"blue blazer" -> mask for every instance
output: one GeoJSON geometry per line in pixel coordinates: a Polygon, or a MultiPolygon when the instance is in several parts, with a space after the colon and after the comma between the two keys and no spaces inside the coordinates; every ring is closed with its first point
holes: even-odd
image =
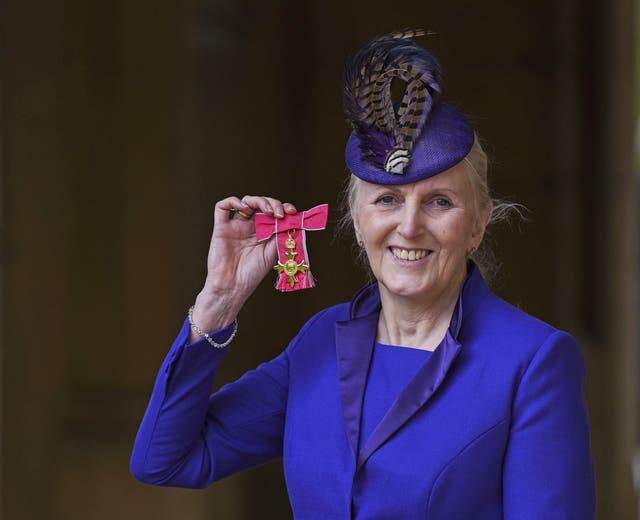
{"type": "MultiPolygon", "coordinates": [[[[405,388],[364,444],[359,446],[360,416],[380,308],[379,292],[375,284],[363,288],[350,303],[328,308],[311,318],[279,356],[210,395],[216,368],[226,351],[214,349],[203,341],[187,345],[188,323],[184,324],[161,368],[132,452],[131,470],[135,477],[150,484],[200,488],[233,473],[282,456],[292,510],[297,519],[427,519],[431,520],[562,519],[588,520],[594,517],[595,495],[587,416],[583,398],[584,364],[575,339],[507,304],[488,290],[477,268],[473,267],[463,288],[446,337],[405,388]]],[[[215,332],[214,338],[222,343],[229,335],[229,328],[215,332]]]]}

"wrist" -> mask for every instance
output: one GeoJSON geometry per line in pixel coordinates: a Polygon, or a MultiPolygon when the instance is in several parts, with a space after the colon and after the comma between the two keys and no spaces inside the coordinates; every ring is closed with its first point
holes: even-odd
{"type": "Polygon", "coordinates": [[[237,303],[237,299],[228,294],[222,293],[218,294],[203,290],[197,296],[193,307],[192,318],[194,323],[203,330],[208,332],[221,329],[233,323],[237,316],[242,305],[237,303]]]}
{"type": "Polygon", "coordinates": [[[229,326],[216,331],[215,333],[209,333],[200,328],[194,321],[193,317],[194,305],[188,311],[188,320],[190,327],[190,343],[194,343],[197,338],[204,339],[215,348],[221,349],[227,347],[234,339],[238,329],[238,324],[237,319],[229,326]]]}

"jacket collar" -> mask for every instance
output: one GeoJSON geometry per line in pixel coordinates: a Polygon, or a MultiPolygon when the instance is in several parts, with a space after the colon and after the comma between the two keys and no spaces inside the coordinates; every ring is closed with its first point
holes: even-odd
{"type": "Polygon", "coordinates": [[[463,319],[463,300],[466,313],[470,313],[487,289],[477,266],[470,262],[468,275],[460,295],[447,332],[442,342],[425,362],[414,377],[403,390],[363,446],[358,446],[362,408],[367,378],[372,356],[381,304],[377,282],[369,284],[356,293],[350,304],[349,313],[350,319],[336,323],[336,344],[339,384],[346,432],[358,467],[362,466],[375,450],[379,447],[417,412],[436,392],[446,377],[462,347],[459,337],[463,319]]]}

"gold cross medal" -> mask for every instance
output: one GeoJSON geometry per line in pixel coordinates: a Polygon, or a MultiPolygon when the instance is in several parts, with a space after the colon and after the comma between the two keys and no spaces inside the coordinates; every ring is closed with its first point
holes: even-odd
{"type": "Polygon", "coordinates": [[[297,245],[296,242],[292,236],[292,232],[290,229],[285,243],[287,260],[283,264],[279,261],[274,268],[280,274],[284,273],[287,277],[287,282],[292,289],[296,283],[296,277],[297,273],[306,273],[309,268],[307,264],[296,262],[295,257],[298,253],[295,249],[297,245]]]}
{"type": "Polygon", "coordinates": [[[278,253],[278,261],[274,268],[278,273],[275,288],[282,292],[290,292],[315,287],[315,280],[311,273],[306,243],[306,232],[325,229],[328,215],[328,207],[325,203],[304,211],[285,215],[279,218],[261,213],[255,214],[254,221],[256,236],[259,242],[269,239],[275,235],[278,253]]]}

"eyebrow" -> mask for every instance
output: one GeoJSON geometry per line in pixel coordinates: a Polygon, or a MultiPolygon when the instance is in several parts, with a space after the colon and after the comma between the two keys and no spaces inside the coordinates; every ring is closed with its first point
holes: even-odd
{"type": "Polygon", "coordinates": [[[401,191],[399,188],[394,185],[370,184],[373,186],[373,190],[376,192],[389,190],[398,193],[401,191]]]}
{"type": "MultiPolygon", "coordinates": [[[[435,186],[437,187],[429,188],[423,196],[428,196],[434,192],[438,193],[449,194],[456,197],[462,196],[455,190],[451,188],[443,187],[439,187],[435,186]]],[[[402,188],[394,185],[376,185],[374,192],[374,194],[384,191],[390,191],[398,194],[402,194],[402,188]]]]}

